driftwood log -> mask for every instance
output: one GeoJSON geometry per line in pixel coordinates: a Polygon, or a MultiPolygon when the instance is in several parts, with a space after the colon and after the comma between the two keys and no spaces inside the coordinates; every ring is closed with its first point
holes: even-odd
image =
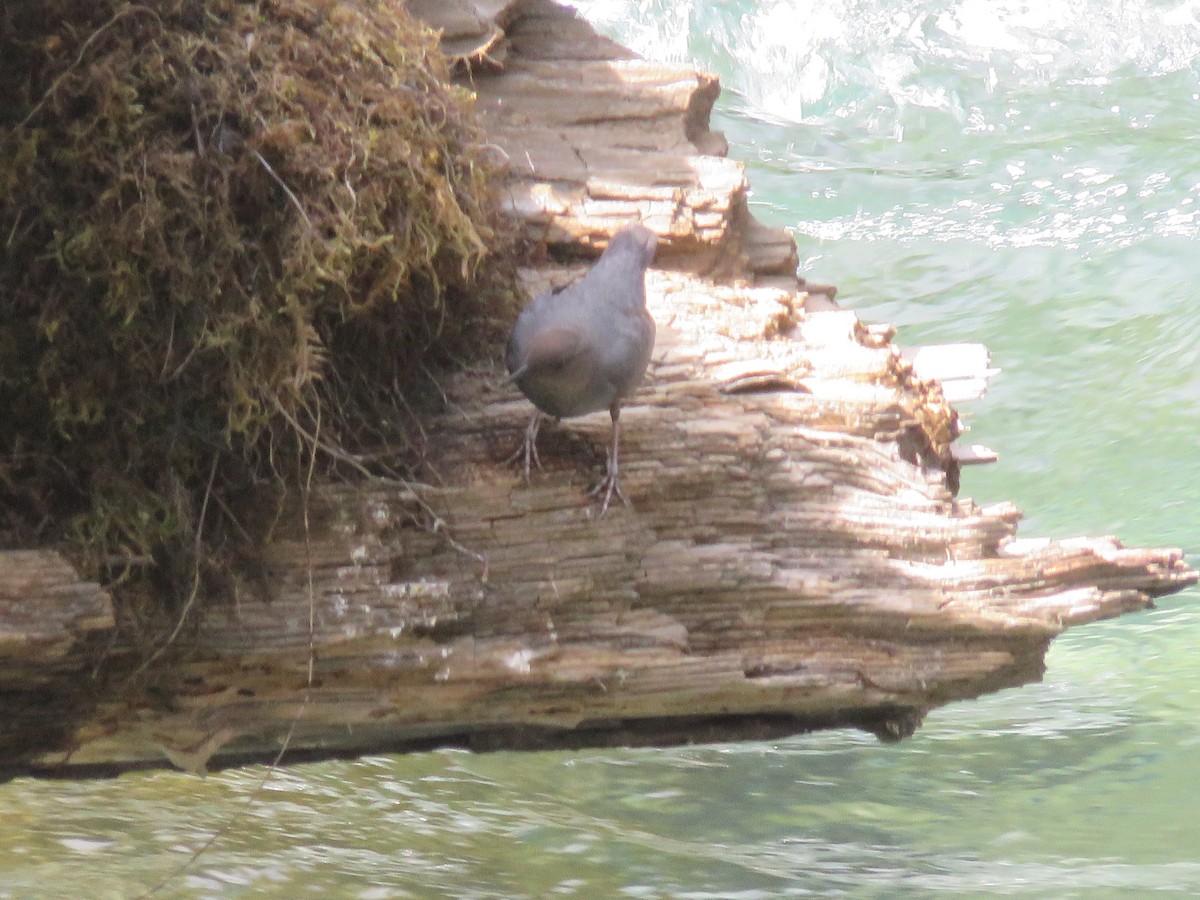
{"type": "MultiPolygon", "coordinates": [[[[418,481],[315,486],[308,496],[263,497],[277,525],[259,563],[261,584],[226,605],[212,605],[144,672],[104,590],[85,582],[51,550],[0,553],[0,765],[5,771],[78,774],[169,762],[190,770],[270,757],[286,744],[293,757],[458,745],[480,749],[649,744],[775,736],[821,727],[856,725],[891,740],[909,735],[931,707],[1039,679],[1049,642],[1066,627],[1138,609],[1197,580],[1178,550],[1126,549],[1112,537],[1051,541],[1016,538],[1019,511],[1007,503],[985,508],[955,497],[959,461],[992,458],[988,450],[954,450],[961,427],[942,384],[957,397],[978,395],[989,374],[985,350],[971,346],[901,353],[888,328],[863,325],[851,312],[828,309],[832,289],[804,289],[788,236],[758,226],[746,210],[744,174],[707,128],[715,80],[634,60],[563,9],[539,1],[514,5],[428,5],[479,94],[485,119],[511,164],[511,215],[550,245],[587,251],[630,218],[641,218],[663,236],[665,266],[648,277],[649,304],[661,334],[649,378],[623,412],[622,483],[631,504],[599,517],[583,491],[600,470],[609,423],[601,414],[542,429],[542,469],[527,484],[503,462],[517,445],[531,407],[492,370],[465,371],[445,381],[442,408],[423,423],[424,462],[418,481]]],[[[578,276],[579,265],[547,265],[526,273],[530,293],[578,276]]]]}

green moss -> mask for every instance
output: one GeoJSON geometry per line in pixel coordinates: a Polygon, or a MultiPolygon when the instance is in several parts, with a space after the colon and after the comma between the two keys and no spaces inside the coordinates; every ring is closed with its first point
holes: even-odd
{"type": "MultiPolygon", "coordinates": [[[[0,108],[0,367],[0,502],[9,545],[63,540],[91,574],[130,558],[153,558],[161,572],[216,571],[229,535],[245,534],[236,499],[265,478],[296,481],[317,430],[331,446],[353,447],[378,437],[379,410],[419,400],[414,375],[478,347],[500,297],[511,295],[506,266],[488,253],[497,244],[490,171],[479,152],[469,93],[452,85],[434,34],[408,16],[401,0],[337,3],[320,0],[181,0],[134,4],[109,0],[16,0],[0,12],[0,95],[16,99],[0,108]]],[[[166,593],[185,594],[189,579],[181,576],[166,593]]]]}

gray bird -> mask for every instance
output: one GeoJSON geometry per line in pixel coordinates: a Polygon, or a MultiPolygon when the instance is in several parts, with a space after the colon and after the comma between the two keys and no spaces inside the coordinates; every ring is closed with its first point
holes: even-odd
{"type": "Polygon", "coordinates": [[[607,509],[613,493],[627,503],[619,488],[619,418],[621,402],[637,388],[647,367],[655,340],[655,324],[645,305],[644,274],[654,256],[658,239],[652,231],[636,223],[619,229],[594,267],[579,281],[563,289],[538,296],[522,310],[511,333],[506,350],[506,363],[511,379],[537,408],[525,432],[524,443],[512,457],[513,462],[524,456],[524,474],[528,482],[531,458],[540,468],[535,442],[543,414],[559,420],[608,409],[613,425],[605,475],[589,494],[602,497],[601,516],[607,509]]]}

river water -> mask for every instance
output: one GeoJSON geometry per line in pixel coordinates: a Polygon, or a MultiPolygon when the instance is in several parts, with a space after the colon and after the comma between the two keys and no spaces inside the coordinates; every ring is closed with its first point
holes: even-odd
{"type": "MultiPolygon", "coordinates": [[[[1200,6],[1195,0],[763,0],[604,0],[584,7],[597,24],[646,56],[695,63],[720,75],[727,89],[715,120],[749,168],[759,217],[795,233],[806,273],[839,284],[841,300],[867,320],[896,323],[903,345],[964,340],[987,343],[1002,372],[985,401],[966,405],[971,438],[1001,452],[999,464],[965,471],[963,493],[984,501],[1012,499],[1026,511],[1023,536],[1115,533],[1130,544],[1183,547],[1200,563],[1200,6]]],[[[295,766],[271,775],[256,767],[207,777],[156,771],[83,784],[20,780],[0,787],[0,897],[130,897],[171,876],[157,896],[515,897],[758,898],[830,894],[857,897],[1006,894],[1041,897],[1136,897],[1159,891],[1200,894],[1200,592],[1163,599],[1156,610],[1076,629],[1055,642],[1045,682],[936,711],[913,739],[891,747],[854,732],[830,732],[776,742],[661,750],[485,755],[445,752],[295,766]],[[184,872],[177,871],[214,833],[219,836],[184,872]]]]}

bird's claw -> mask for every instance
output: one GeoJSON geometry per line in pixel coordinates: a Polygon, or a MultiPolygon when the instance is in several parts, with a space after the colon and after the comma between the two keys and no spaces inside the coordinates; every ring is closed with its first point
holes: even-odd
{"type": "Polygon", "coordinates": [[[619,484],[619,472],[610,454],[606,468],[606,473],[597,484],[588,491],[588,496],[594,498],[603,495],[599,513],[601,517],[606,513],[614,492],[625,506],[630,506],[629,502],[621,490],[619,484]]]}
{"type": "Polygon", "coordinates": [[[505,460],[505,465],[511,465],[518,464],[522,470],[525,483],[530,484],[531,461],[540,472],[542,467],[536,446],[536,439],[540,425],[541,418],[540,414],[535,414],[526,429],[523,441],[514,453],[505,460]]]}
{"type": "Polygon", "coordinates": [[[588,491],[589,496],[595,498],[603,494],[603,499],[600,506],[599,516],[604,516],[607,511],[613,494],[617,496],[625,506],[630,506],[629,502],[621,490],[617,478],[607,475],[588,491]]]}

